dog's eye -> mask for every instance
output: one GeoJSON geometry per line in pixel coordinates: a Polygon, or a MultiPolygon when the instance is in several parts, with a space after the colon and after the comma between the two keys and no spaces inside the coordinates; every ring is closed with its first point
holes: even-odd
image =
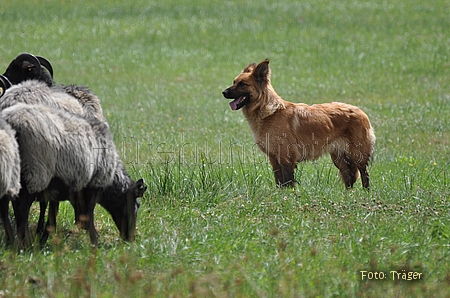
{"type": "Polygon", "coordinates": [[[244,87],[249,85],[242,81],[238,83],[239,88],[240,87],[244,87]]]}

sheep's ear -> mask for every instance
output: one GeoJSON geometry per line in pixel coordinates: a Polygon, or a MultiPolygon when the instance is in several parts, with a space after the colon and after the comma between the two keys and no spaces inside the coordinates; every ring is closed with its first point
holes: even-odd
{"type": "Polygon", "coordinates": [[[146,186],[144,179],[140,178],[136,183],[136,189],[135,191],[136,197],[142,197],[145,192],[147,188],[147,184],[146,186]]]}

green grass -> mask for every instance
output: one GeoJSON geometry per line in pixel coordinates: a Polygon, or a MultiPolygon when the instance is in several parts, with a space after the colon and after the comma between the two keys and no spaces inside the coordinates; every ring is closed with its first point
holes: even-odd
{"type": "Polygon", "coordinates": [[[1,32],[0,64],[5,68],[18,53],[26,51],[47,57],[53,63],[56,82],[88,85],[99,95],[122,158],[133,178],[145,177],[149,187],[139,210],[137,241],[128,244],[120,241],[112,219],[100,206],[96,210],[96,225],[100,234],[100,247],[91,248],[87,234],[73,225],[73,212],[69,204],[62,204],[57,233],[45,248],[19,254],[5,248],[4,239],[0,241],[0,297],[153,297],[425,297],[446,297],[450,295],[450,23],[448,1],[287,1],[248,0],[243,3],[235,1],[43,1],[9,2],[0,6],[1,32]],[[276,189],[267,159],[255,148],[250,131],[241,113],[232,111],[221,93],[248,63],[261,61],[267,57],[271,60],[273,86],[284,99],[296,102],[314,103],[340,101],[358,105],[369,115],[377,136],[375,158],[370,168],[371,192],[363,191],[359,181],[354,190],[346,192],[329,158],[299,165],[295,176],[300,183],[295,190],[276,189]],[[414,271],[423,273],[423,280],[412,282],[392,281],[390,271],[414,271]],[[361,270],[387,273],[388,279],[383,281],[361,280],[361,270]]]}

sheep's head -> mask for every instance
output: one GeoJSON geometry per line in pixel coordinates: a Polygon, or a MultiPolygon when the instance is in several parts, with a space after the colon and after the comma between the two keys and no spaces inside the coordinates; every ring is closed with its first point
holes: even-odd
{"type": "Polygon", "coordinates": [[[3,75],[0,75],[0,88],[3,90],[0,90],[0,96],[12,85],[18,84],[24,81],[33,79],[45,82],[47,85],[52,86],[53,84],[53,69],[49,61],[43,57],[37,56],[27,53],[22,53],[15,58],[10,64],[3,75]]]}
{"type": "Polygon", "coordinates": [[[104,193],[104,197],[106,194],[110,198],[104,198],[99,202],[111,215],[116,225],[120,232],[120,236],[126,241],[134,241],[136,232],[136,227],[137,213],[140,206],[139,198],[143,196],[147,188],[147,187],[143,179],[141,179],[136,182],[124,192],[109,194],[104,193]]]}

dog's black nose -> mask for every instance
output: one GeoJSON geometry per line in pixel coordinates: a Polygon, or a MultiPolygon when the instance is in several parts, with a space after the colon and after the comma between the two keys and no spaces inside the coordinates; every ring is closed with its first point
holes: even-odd
{"type": "Polygon", "coordinates": [[[236,97],[235,94],[235,93],[232,87],[228,87],[230,88],[225,89],[222,93],[223,96],[228,99],[234,99],[236,97]]]}
{"type": "Polygon", "coordinates": [[[229,96],[230,91],[228,87],[227,89],[225,89],[222,93],[222,95],[226,98],[230,97],[229,96]]]}

